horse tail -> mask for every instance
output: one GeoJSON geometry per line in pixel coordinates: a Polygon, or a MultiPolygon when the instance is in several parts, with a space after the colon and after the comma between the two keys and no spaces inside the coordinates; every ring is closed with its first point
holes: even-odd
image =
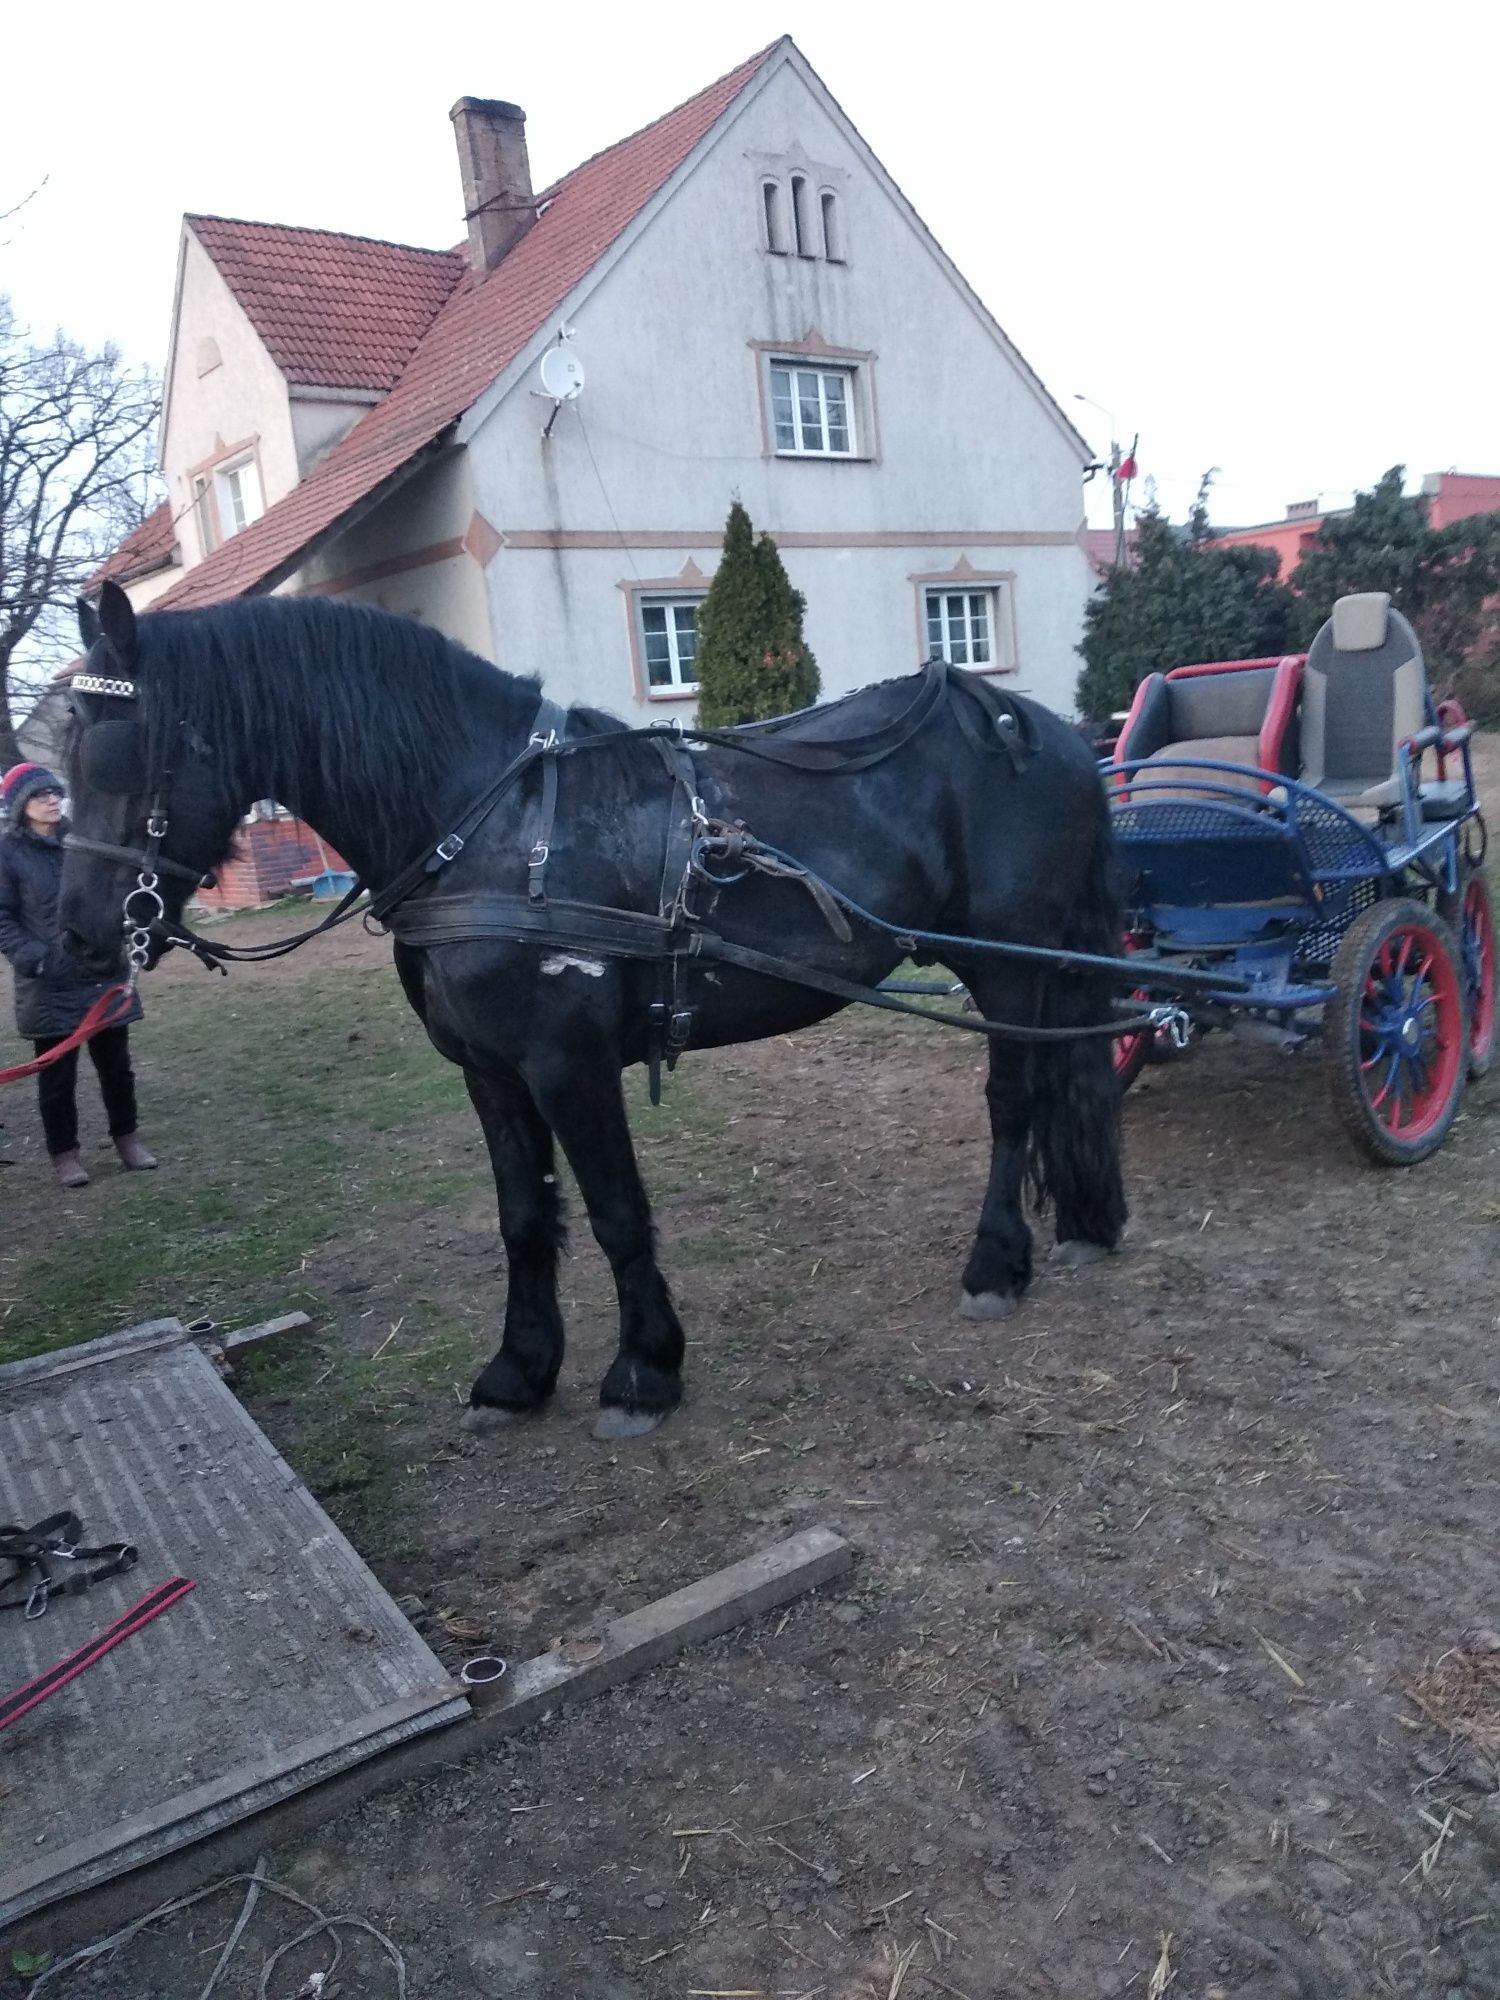
{"type": "MultiPolygon", "coordinates": [[[[1114,1073],[1111,1038],[1098,1035],[1040,1044],[1034,1048],[1032,1114],[1029,1171],[1038,1207],[1050,1200],[1056,1208],[1058,1241],[1115,1248],[1128,1216],[1121,1170],[1120,1091],[1114,1073]]],[[[1117,883],[1117,863],[1106,803],[1100,794],[1091,850],[1078,898],[1064,927],[1061,948],[1109,956],[1120,955],[1123,914],[1117,883]]],[[[1063,971],[1051,976],[1041,1015],[1047,1027],[1096,1026],[1109,1018],[1113,984],[1108,978],[1063,971]]]]}

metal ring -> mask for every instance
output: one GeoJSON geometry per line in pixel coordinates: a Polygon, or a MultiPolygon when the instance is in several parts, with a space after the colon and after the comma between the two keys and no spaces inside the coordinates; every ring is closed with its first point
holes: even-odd
{"type": "Polygon", "coordinates": [[[464,1686],[478,1688],[492,1686],[504,1677],[508,1670],[507,1662],[498,1656],[480,1655],[466,1661],[460,1671],[459,1679],[464,1686]]]}
{"type": "Polygon", "coordinates": [[[149,884],[143,880],[128,892],[123,900],[122,910],[125,926],[129,928],[165,919],[164,900],[153,880],[149,884]],[[134,914],[132,906],[137,897],[145,897],[148,902],[148,916],[143,921],[134,914]]]}

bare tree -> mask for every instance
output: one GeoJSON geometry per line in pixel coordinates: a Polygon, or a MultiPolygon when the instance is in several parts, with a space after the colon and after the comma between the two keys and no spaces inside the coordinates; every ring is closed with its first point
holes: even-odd
{"type": "Polygon", "coordinates": [[[112,345],[92,354],[60,333],[40,345],[17,323],[9,299],[0,295],[0,770],[18,759],[15,723],[77,649],[73,602],[93,572],[145,517],[159,496],[152,441],[160,401],[158,385],[146,371],[128,368],[112,345]]]}

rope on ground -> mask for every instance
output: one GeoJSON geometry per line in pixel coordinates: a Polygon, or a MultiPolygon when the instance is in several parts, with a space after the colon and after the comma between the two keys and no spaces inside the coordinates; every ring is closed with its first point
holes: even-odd
{"type": "Polygon", "coordinates": [[[114,1933],[83,1948],[46,1969],[29,1987],[25,2000],[33,2000],[60,1975],[127,1947],[143,1930],[236,1884],[248,1885],[241,1912],[199,2000],[210,2000],[237,1950],[263,1891],[293,1904],[309,1914],[315,1921],[273,1952],[264,1962],[257,1988],[258,2000],[268,2000],[269,1983],[279,1962],[295,1948],[322,1934],[328,1937],[332,1950],[331,1964],[321,1976],[320,1984],[326,1984],[344,1955],[339,1928],[361,1931],[376,1940],[394,1968],[396,2000],[407,2000],[406,1965],[402,1953],[387,1935],[360,1916],[327,1915],[302,1895],[265,1877],[266,1857],[259,1856],[251,1874],[236,1873],[190,1895],[162,1904],[114,1933]]]}
{"type": "Polygon", "coordinates": [[[238,1946],[255,1910],[268,1865],[264,1854],[257,1857],[239,1916],[209,1978],[200,1995],[198,2000],[210,2000],[238,1946]]]}

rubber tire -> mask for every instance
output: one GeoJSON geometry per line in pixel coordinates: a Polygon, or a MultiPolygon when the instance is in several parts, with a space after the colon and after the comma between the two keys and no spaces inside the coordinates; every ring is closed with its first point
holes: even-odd
{"type": "MultiPolygon", "coordinates": [[[[1461,927],[1465,900],[1476,881],[1487,908],[1491,960],[1490,975],[1492,991],[1500,980],[1500,971],[1495,964],[1497,934],[1494,892],[1483,866],[1466,863],[1461,866],[1458,892],[1452,895],[1442,894],[1436,906],[1462,946],[1461,927]]],[[[1467,1065],[1469,1079],[1476,1079],[1488,1073],[1494,1061],[1497,1040],[1500,1036],[1500,1010],[1492,1009],[1491,1030],[1487,1046],[1477,1052],[1470,1042],[1467,1065]]],[[[1470,1033],[1470,1024],[1466,1023],[1466,1039],[1470,1033]]]]}
{"type": "Polygon", "coordinates": [[[1150,1058],[1154,1036],[1149,1029],[1137,1034],[1117,1037],[1111,1045],[1116,1083],[1122,1097],[1129,1091],[1150,1058]],[[1124,1060],[1120,1061],[1120,1047],[1123,1042],[1133,1044],[1124,1060]]]}
{"type": "Polygon", "coordinates": [[[1415,921],[1432,932],[1448,955],[1450,973],[1457,986],[1462,1026],[1462,975],[1457,943],[1446,921],[1432,909],[1410,897],[1379,902],[1359,915],[1340,942],[1331,973],[1337,994],[1326,1006],[1323,1031],[1326,1071],[1335,1110],[1353,1144],[1378,1166],[1403,1167],[1419,1164],[1438,1150],[1451,1127],[1463,1095],[1467,1064],[1457,1062],[1451,1092],[1438,1122],[1415,1142],[1403,1142],[1388,1131],[1368,1105],[1360,1072],[1360,1017],[1366,979],[1380,945],[1390,932],[1415,921]]]}

